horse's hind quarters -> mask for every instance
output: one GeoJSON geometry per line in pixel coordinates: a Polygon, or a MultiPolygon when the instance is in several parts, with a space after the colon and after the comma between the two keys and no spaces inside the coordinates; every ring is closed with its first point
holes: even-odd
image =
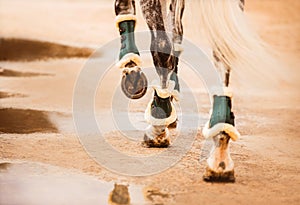
{"type": "Polygon", "coordinates": [[[203,180],[207,181],[220,182],[233,182],[235,181],[234,172],[234,164],[232,159],[231,158],[229,148],[229,144],[230,136],[224,132],[220,132],[217,136],[213,137],[214,145],[212,149],[211,153],[208,159],[207,160],[207,167],[205,173],[203,177],[203,180]]]}

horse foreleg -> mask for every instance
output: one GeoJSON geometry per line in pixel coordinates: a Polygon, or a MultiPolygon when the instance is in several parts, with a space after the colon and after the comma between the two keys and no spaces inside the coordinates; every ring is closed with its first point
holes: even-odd
{"type": "Polygon", "coordinates": [[[151,45],[150,47],[153,60],[157,73],[160,79],[160,85],[154,86],[154,93],[153,100],[149,103],[145,113],[146,120],[150,125],[146,131],[144,138],[145,144],[150,147],[166,147],[170,143],[168,131],[168,125],[176,121],[177,117],[174,105],[173,106],[172,100],[174,92],[175,83],[169,81],[170,77],[174,70],[176,59],[172,52],[173,50],[171,40],[166,32],[165,23],[162,10],[163,6],[161,0],[141,0],[140,2],[143,14],[151,33],[151,45]]]}
{"type": "Polygon", "coordinates": [[[147,81],[146,77],[141,70],[141,64],[140,55],[137,47],[135,43],[135,38],[134,33],[136,21],[136,17],[135,0],[116,0],[115,2],[116,24],[119,30],[121,38],[121,47],[119,55],[119,61],[117,65],[122,71],[123,74],[121,86],[122,90],[126,96],[132,99],[136,99],[142,97],[146,93],[147,87],[147,81]]]}

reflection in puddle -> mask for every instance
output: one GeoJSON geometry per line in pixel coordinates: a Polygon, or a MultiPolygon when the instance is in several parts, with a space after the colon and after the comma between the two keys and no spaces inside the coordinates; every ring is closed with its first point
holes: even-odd
{"type": "Polygon", "coordinates": [[[101,181],[94,177],[73,172],[69,170],[43,164],[35,163],[11,163],[5,162],[0,164],[0,204],[36,205],[45,204],[53,205],[60,204],[100,204],[98,205],[107,204],[113,197],[113,201],[118,202],[130,202],[130,205],[139,205],[146,204],[143,195],[142,188],[138,186],[132,186],[116,185],[112,182],[101,181]]]}
{"type": "Polygon", "coordinates": [[[130,204],[130,197],[128,189],[128,185],[120,184],[115,183],[113,191],[110,193],[109,198],[109,203],[112,205],[119,204],[126,205],[130,204]]]}

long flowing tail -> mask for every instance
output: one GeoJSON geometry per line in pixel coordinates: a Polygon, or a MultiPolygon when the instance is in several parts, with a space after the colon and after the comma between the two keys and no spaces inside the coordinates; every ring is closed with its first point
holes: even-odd
{"type": "Polygon", "coordinates": [[[197,6],[200,10],[200,23],[205,35],[209,42],[212,48],[216,53],[218,58],[219,58],[229,67],[233,69],[238,69],[247,67],[255,70],[259,72],[261,67],[271,63],[273,57],[270,55],[268,47],[260,38],[257,33],[250,29],[248,22],[241,8],[241,4],[240,0],[197,0],[197,6]]]}

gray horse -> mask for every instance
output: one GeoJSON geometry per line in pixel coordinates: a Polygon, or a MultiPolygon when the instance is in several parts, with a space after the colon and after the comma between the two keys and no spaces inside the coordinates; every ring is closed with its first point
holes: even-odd
{"type": "MultiPolygon", "coordinates": [[[[231,158],[228,147],[230,139],[234,140],[238,139],[240,135],[235,127],[234,116],[232,109],[232,94],[229,90],[230,72],[232,68],[249,63],[251,46],[256,41],[255,37],[250,40],[249,34],[238,25],[235,25],[236,19],[240,20],[244,9],[244,1],[232,0],[199,0],[197,2],[202,16],[199,20],[208,33],[207,37],[212,47],[212,54],[215,64],[224,74],[223,79],[224,83],[222,91],[212,95],[213,102],[210,118],[203,129],[203,135],[207,138],[212,138],[214,142],[214,146],[209,158],[207,160],[207,168],[203,178],[207,181],[234,181],[234,164],[231,158]],[[231,38],[238,35],[240,40],[231,38]]],[[[149,147],[165,147],[169,146],[170,142],[168,131],[169,127],[176,127],[177,119],[176,111],[172,101],[178,100],[178,94],[180,90],[179,80],[177,74],[179,57],[182,51],[183,30],[182,19],[185,7],[185,0],[140,0],[140,3],[144,17],[151,33],[151,43],[150,47],[154,65],[159,76],[160,80],[160,85],[154,87],[154,91],[153,98],[146,109],[145,116],[149,126],[144,136],[144,144],[149,147]]],[[[147,80],[141,69],[142,68],[139,51],[135,43],[134,33],[136,21],[136,9],[134,0],[115,0],[116,23],[120,33],[121,39],[121,46],[118,65],[123,70],[122,89],[126,96],[132,99],[136,99],[141,97],[145,94],[147,87],[147,80]]]]}

